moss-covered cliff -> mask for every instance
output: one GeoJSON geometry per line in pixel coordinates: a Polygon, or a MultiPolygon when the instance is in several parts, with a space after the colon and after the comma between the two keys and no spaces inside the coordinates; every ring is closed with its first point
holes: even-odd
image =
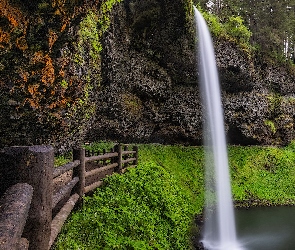
{"type": "Polygon", "coordinates": [[[114,9],[110,28],[104,37],[104,48],[102,58],[102,79],[103,87],[99,97],[100,104],[97,114],[97,121],[88,138],[95,139],[104,138],[122,140],[129,142],[134,141],[149,141],[167,143],[178,142],[201,143],[201,134],[200,129],[202,124],[197,82],[194,33],[193,22],[190,15],[189,6],[189,1],[164,1],[148,0],[144,1],[126,0],[114,9]]]}
{"type": "MultiPolygon", "coordinates": [[[[2,113],[0,119],[0,146],[47,143],[55,145],[61,151],[83,141],[87,132],[87,140],[113,139],[128,142],[153,142],[198,144],[202,143],[202,110],[199,96],[194,24],[191,9],[191,1],[187,0],[168,1],[164,0],[124,0],[77,1],[43,0],[25,2],[18,0],[0,0],[0,106],[2,113]]],[[[214,25],[216,59],[220,74],[227,133],[230,142],[241,144],[272,144],[281,145],[289,143],[294,137],[295,110],[294,109],[295,75],[292,67],[279,66],[258,56],[245,45],[251,34],[242,25],[242,20],[235,18],[230,19],[224,26],[220,26],[213,17],[210,22],[214,25]]]]}
{"type": "MultiPolygon", "coordinates": [[[[189,2],[180,0],[171,2],[152,0],[143,1],[133,0],[127,0],[116,8],[112,16],[111,26],[104,38],[104,50],[102,59],[103,87],[99,98],[100,106],[96,115],[98,119],[88,138],[95,139],[118,139],[127,141],[198,144],[202,142],[202,113],[199,96],[195,50],[195,34],[189,2]]],[[[216,19],[210,17],[211,27],[214,34],[214,41],[217,63],[220,75],[228,140],[232,143],[241,144],[266,144],[283,145],[289,143],[294,137],[294,104],[295,76],[293,71],[266,60],[256,54],[247,43],[251,34],[246,28],[240,18],[232,17],[223,25],[219,24],[216,19]]]]}
{"type": "Polygon", "coordinates": [[[0,7],[0,98],[1,116],[0,143],[2,147],[8,145],[50,143],[61,149],[72,145],[81,141],[92,120],[96,108],[95,97],[101,80],[101,62],[100,53],[102,49],[101,38],[110,23],[108,15],[114,4],[121,0],[79,1],[42,0],[36,1],[0,0],[0,7]]]}

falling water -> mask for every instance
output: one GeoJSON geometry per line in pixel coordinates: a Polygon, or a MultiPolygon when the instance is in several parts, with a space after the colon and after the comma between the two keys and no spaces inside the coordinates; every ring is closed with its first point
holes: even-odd
{"type": "Polygon", "coordinates": [[[233,204],[231,196],[231,192],[227,153],[224,124],[223,119],[223,114],[217,69],[215,59],[214,51],[210,34],[204,19],[198,10],[194,6],[195,17],[198,31],[199,55],[200,86],[202,94],[202,98],[206,116],[204,136],[206,152],[206,182],[205,227],[202,241],[205,249],[214,250],[234,250],[241,249],[240,245],[237,240],[236,233],[233,204]]]}

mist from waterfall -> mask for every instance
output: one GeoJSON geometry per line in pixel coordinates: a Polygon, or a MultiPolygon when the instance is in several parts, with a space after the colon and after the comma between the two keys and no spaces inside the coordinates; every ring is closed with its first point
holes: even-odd
{"type": "Polygon", "coordinates": [[[219,84],[219,80],[212,41],[206,22],[199,11],[194,6],[195,20],[197,27],[198,55],[199,53],[198,65],[199,63],[200,85],[201,95],[204,108],[205,119],[204,130],[204,142],[206,151],[205,192],[205,211],[204,218],[205,222],[202,242],[205,248],[211,250],[233,250],[242,249],[237,240],[236,233],[234,211],[231,190],[227,151],[225,135],[223,112],[221,101],[221,96],[219,84]]]}

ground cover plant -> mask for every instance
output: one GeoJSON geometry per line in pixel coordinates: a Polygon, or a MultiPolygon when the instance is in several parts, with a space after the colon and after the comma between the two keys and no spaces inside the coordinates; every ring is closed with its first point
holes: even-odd
{"type": "Polygon", "coordinates": [[[290,145],[284,148],[270,147],[258,147],[254,146],[250,147],[229,147],[229,155],[232,178],[232,182],[233,196],[236,203],[241,206],[250,205],[295,205],[295,150],[294,143],[291,143],[290,145]]]}
{"type": "MultiPolygon", "coordinates": [[[[204,155],[202,147],[167,146],[150,144],[139,146],[139,163],[137,168],[131,169],[123,175],[116,174],[106,178],[104,186],[98,189],[93,196],[85,198],[83,207],[71,215],[58,238],[55,249],[191,249],[190,235],[197,232],[193,222],[194,216],[202,212],[204,200],[204,182],[203,178],[204,166],[204,155]]],[[[295,144],[291,143],[288,147],[283,148],[267,147],[251,147],[229,146],[229,162],[232,178],[233,196],[238,206],[259,205],[295,205],[295,144]]]]}

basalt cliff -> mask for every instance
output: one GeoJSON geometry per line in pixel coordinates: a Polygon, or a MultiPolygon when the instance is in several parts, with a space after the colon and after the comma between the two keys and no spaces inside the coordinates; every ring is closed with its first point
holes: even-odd
{"type": "MultiPolygon", "coordinates": [[[[163,0],[87,1],[71,1],[45,0],[24,2],[16,0],[0,0],[0,91],[1,123],[0,140],[1,146],[32,144],[53,144],[61,151],[86,141],[113,140],[129,143],[133,142],[177,143],[189,145],[200,145],[202,141],[202,108],[199,97],[195,30],[189,1],[183,0],[167,1],[163,0]]],[[[248,145],[258,144],[277,145],[285,145],[294,139],[295,99],[295,75],[291,66],[280,66],[251,54],[233,41],[214,37],[215,54],[220,78],[227,136],[229,143],[248,145]]]]}

